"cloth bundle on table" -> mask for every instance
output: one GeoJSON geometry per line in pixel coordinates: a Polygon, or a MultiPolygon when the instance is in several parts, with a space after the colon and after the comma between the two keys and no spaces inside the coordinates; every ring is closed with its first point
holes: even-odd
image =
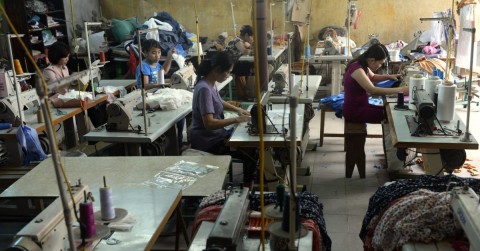
{"type": "Polygon", "coordinates": [[[364,242],[364,250],[392,250],[409,241],[414,241],[427,242],[436,241],[455,236],[459,229],[454,226],[453,217],[453,213],[449,205],[450,197],[445,194],[446,187],[450,182],[454,182],[458,185],[467,185],[473,189],[477,194],[480,190],[480,180],[468,178],[462,178],[455,176],[444,176],[440,177],[423,175],[419,179],[401,180],[380,187],[370,199],[368,209],[364,218],[361,230],[359,236],[364,242]]]}

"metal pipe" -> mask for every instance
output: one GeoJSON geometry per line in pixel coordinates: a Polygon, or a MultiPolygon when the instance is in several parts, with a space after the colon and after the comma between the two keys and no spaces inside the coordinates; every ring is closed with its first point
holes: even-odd
{"type": "MultiPolygon", "coordinates": [[[[143,76],[140,81],[141,81],[141,92],[143,107],[142,106],[142,111],[144,118],[144,124],[145,136],[149,135],[148,134],[148,131],[147,126],[148,128],[147,118],[145,97],[145,92],[144,81],[143,76]]],[[[154,28],[150,28],[152,29],[148,29],[138,30],[136,31],[138,39],[139,53],[139,66],[141,73],[142,71],[142,77],[144,74],[142,64],[142,53],[141,40],[140,36],[141,34],[150,32],[154,31],[158,32],[158,29],[154,28]]]]}
{"type": "Polygon", "coordinates": [[[97,99],[96,98],[95,92],[96,90],[95,85],[93,82],[91,72],[92,68],[91,64],[90,47],[89,41],[88,26],[99,26],[103,24],[100,22],[84,22],[85,33],[86,39],[87,49],[88,63],[90,71],[89,76],[89,80],[92,86],[92,92],[93,100],[97,99]]]}
{"type": "Polygon", "coordinates": [[[14,34],[7,34],[7,42],[8,44],[10,61],[12,69],[14,89],[16,94],[17,104],[19,113],[20,121],[20,126],[23,125],[23,107],[21,107],[20,96],[19,98],[21,90],[18,90],[17,81],[17,77],[15,69],[12,48],[10,39],[14,37],[18,38],[19,39],[24,36],[23,34],[19,34],[18,36],[14,34]]]}
{"type": "MultiPolygon", "coordinates": [[[[65,189],[66,188],[62,185],[69,181],[63,179],[61,172],[60,160],[60,156],[58,151],[57,144],[53,135],[55,134],[51,123],[49,123],[50,119],[50,113],[46,103],[50,100],[46,99],[45,90],[42,84],[38,84],[36,87],[36,91],[40,102],[40,106],[42,110],[49,142],[49,143],[53,148],[51,152],[52,154],[52,159],[54,167],[57,184],[62,204],[63,209],[63,213],[67,230],[69,244],[72,251],[76,250],[75,245],[75,239],[73,233],[71,218],[72,220],[71,213],[68,203],[65,189]]],[[[72,206],[75,207],[75,201],[72,201],[72,206]]]]}
{"type": "Polygon", "coordinates": [[[470,117],[471,97],[472,80],[473,64],[474,49],[475,41],[476,28],[463,28],[464,31],[470,32],[472,33],[471,38],[471,44],[470,59],[469,80],[467,96],[467,113],[466,128],[464,137],[460,140],[463,142],[471,142],[472,140],[470,137],[469,127],[470,117]]]}
{"type": "Polygon", "coordinates": [[[231,7],[231,11],[233,23],[233,36],[236,36],[237,35],[236,30],[237,25],[236,24],[234,12],[234,8],[233,8],[234,6],[232,2],[230,2],[231,7]]]}
{"type": "MultiPolygon", "coordinates": [[[[297,209],[296,196],[295,194],[296,190],[296,179],[297,157],[296,134],[296,111],[298,104],[298,99],[295,95],[291,94],[289,102],[290,102],[290,170],[289,174],[290,178],[290,185],[291,189],[290,194],[290,202],[289,236],[289,250],[296,250],[295,246],[296,234],[296,213],[297,209]]],[[[300,229],[297,230],[300,231],[300,229]]]]}
{"type": "Polygon", "coordinates": [[[266,57],[262,55],[267,55],[267,0],[256,0],[256,14],[255,19],[256,17],[257,26],[255,31],[256,41],[259,45],[256,45],[258,49],[259,68],[259,72],[255,72],[255,74],[259,74],[260,78],[260,83],[259,81],[261,91],[268,91],[268,75],[269,77],[268,68],[268,61],[266,57]]]}

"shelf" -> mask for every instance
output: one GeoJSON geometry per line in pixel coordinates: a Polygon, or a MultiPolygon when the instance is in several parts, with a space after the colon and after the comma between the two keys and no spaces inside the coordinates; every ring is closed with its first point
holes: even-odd
{"type": "Polygon", "coordinates": [[[53,26],[41,28],[35,29],[30,29],[28,30],[30,34],[31,33],[40,32],[40,31],[52,29],[65,27],[65,24],[61,24],[59,25],[53,26]]]}

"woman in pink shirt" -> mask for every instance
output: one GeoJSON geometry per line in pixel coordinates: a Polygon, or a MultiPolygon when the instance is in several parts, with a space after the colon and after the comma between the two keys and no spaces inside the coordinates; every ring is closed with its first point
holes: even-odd
{"type": "Polygon", "coordinates": [[[393,75],[381,75],[373,73],[377,70],[384,64],[388,57],[388,51],[384,45],[380,44],[374,44],[369,49],[359,56],[350,61],[347,65],[346,72],[344,76],[344,94],[343,115],[346,121],[362,123],[380,123],[384,118],[384,110],[382,106],[371,105],[368,103],[369,95],[385,95],[401,93],[408,95],[408,86],[393,88],[385,88],[377,87],[372,83],[391,79],[396,80],[401,76],[397,74],[393,75]]]}
{"type": "MultiPolygon", "coordinates": [[[[69,76],[69,71],[66,65],[67,65],[69,59],[70,51],[69,46],[62,42],[57,41],[48,48],[48,60],[50,61],[50,65],[43,70],[43,75],[47,83],[53,81],[69,76]]],[[[61,92],[58,90],[50,90],[56,92],[61,92]]]]}

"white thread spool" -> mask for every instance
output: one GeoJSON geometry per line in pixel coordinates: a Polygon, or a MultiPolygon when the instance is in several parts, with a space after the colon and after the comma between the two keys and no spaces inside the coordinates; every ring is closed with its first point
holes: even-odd
{"type": "Polygon", "coordinates": [[[425,90],[432,100],[434,100],[435,94],[436,89],[438,85],[442,84],[442,80],[437,76],[432,76],[425,81],[425,90]]]}
{"type": "Polygon", "coordinates": [[[440,84],[438,87],[438,91],[437,112],[437,118],[441,121],[452,121],[455,113],[455,105],[456,89],[456,85],[450,85],[440,84]]]}
{"type": "Polygon", "coordinates": [[[101,213],[101,216],[102,220],[111,220],[115,218],[116,217],[115,213],[115,209],[113,205],[112,191],[111,188],[107,187],[102,187],[99,192],[100,192],[101,213]]]}
{"type": "Polygon", "coordinates": [[[165,83],[164,75],[164,71],[163,67],[160,71],[159,69],[158,76],[158,84],[160,85],[164,85],[165,83]]]}
{"type": "Polygon", "coordinates": [[[408,105],[409,109],[413,110],[417,110],[416,109],[414,98],[414,91],[417,90],[423,89],[425,84],[425,79],[422,75],[418,74],[414,74],[416,75],[411,76],[409,82],[409,103],[408,105]]]}

